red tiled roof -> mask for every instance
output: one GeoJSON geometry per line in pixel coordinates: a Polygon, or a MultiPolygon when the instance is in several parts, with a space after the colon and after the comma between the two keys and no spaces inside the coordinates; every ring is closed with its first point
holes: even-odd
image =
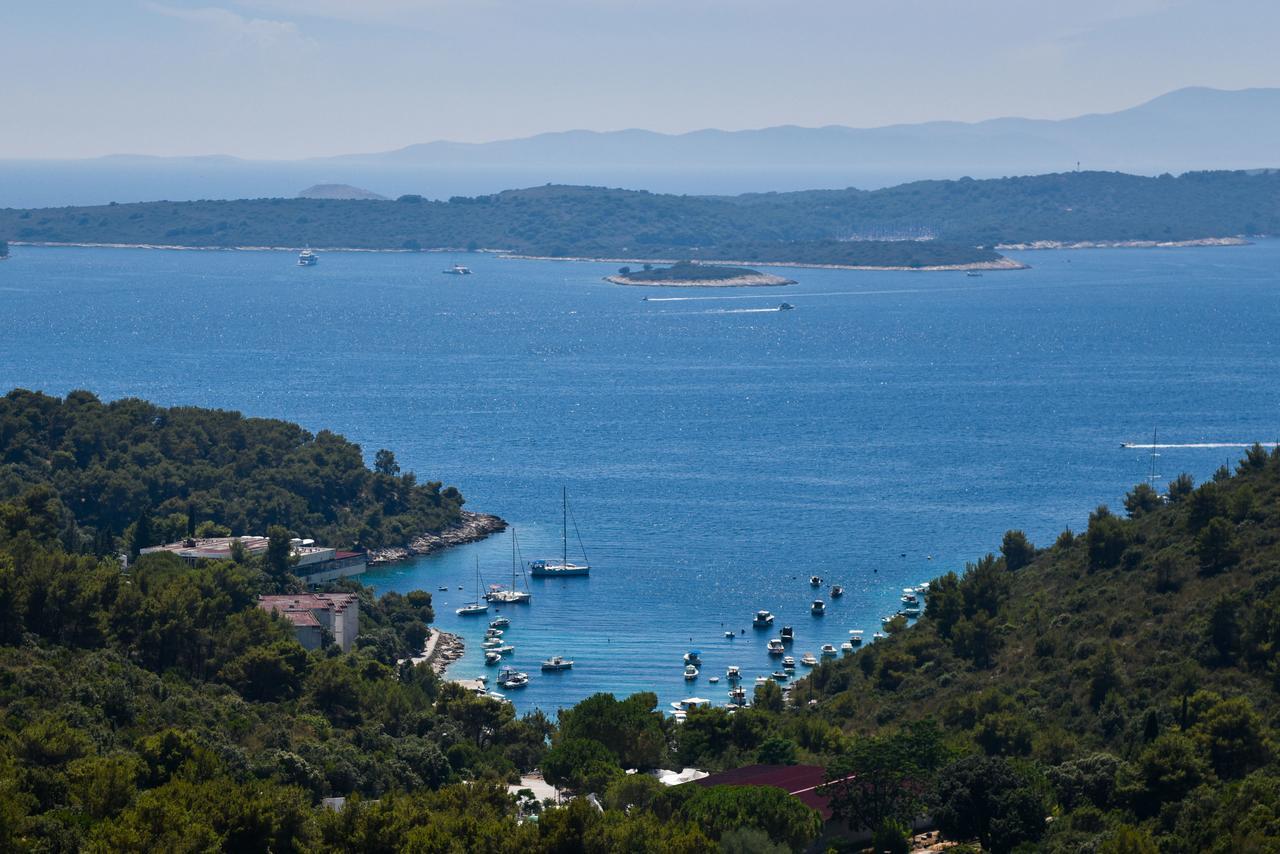
{"type": "Polygon", "coordinates": [[[280,613],[296,627],[320,627],[321,624],[312,612],[307,610],[287,610],[280,613]]]}
{"type": "Polygon", "coordinates": [[[780,765],[750,765],[717,773],[694,781],[698,786],[731,785],[766,785],[782,789],[821,814],[824,821],[829,820],[832,816],[828,798],[816,791],[826,782],[826,772],[821,766],[805,765],[784,766],[780,765]]]}

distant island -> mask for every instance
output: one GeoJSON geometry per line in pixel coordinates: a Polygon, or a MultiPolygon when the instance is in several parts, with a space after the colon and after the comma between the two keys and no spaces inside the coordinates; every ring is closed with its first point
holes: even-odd
{"type": "Polygon", "coordinates": [[[693,287],[778,286],[796,284],[795,280],[764,273],[748,268],[700,264],[689,261],[683,261],[666,268],[654,268],[647,263],[642,270],[633,270],[629,267],[622,267],[617,275],[606,277],[606,281],[623,285],[693,287]]]}
{"type": "Polygon", "coordinates": [[[300,191],[296,198],[317,199],[350,200],[375,200],[386,201],[387,197],[365,189],[345,184],[317,184],[300,191]]]}
{"type": "Polygon", "coordinates": [[[873,191],[853,189],[754,194],[729,197],[663,195],[640,191],[552,185],[438,202],[408,194],[393,200],[314,198],[146,203],[22,210],[0,209],[0,239],[23,244],[214,248],[300,248],[393,251],[486,249],[517,257],[664,264],[685,260],[731,265],[786,265],[843,268],[926,270],[1004,269],[1022,267],[995,248],[1040,245],[1163,245],[1280,233],[1280,172],[1193,172],[1150,178],[1119,173],[1079,172],[989,180],[924,181],[873,191]]]}

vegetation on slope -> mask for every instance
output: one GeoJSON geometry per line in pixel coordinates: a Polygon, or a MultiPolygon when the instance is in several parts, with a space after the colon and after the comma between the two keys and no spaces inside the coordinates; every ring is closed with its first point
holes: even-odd
{"type": "Polygon", "coordinates": [[[747,268],[695,263],[684,261],[662,268],[655,268],[647,264],[640,270],[634,270],[629,267],[619,268],[618,275],[630,281],[641,282],[675,281],[688,282],[718,281],[760,275],[759,271],[747,268]]]}
{"type": "Polygon", "coordinates": [[[379,451],[374,470],[366,469],[360,447],[327,430],[313,435],[294,423],[245,417],[238,413],[187,407],[162,408],[133,398],[104,404],[89,392],[75,391],[63,399],[16,389],[0,399],[0,499],[14,497],[35,485],[50,487],[66,509],[58,527],[63,546],[72,553],[111,554],[119,546],[137,549],[197,534],[264,534],[274,524],[338,547],[403,545],[416,535],[436,531],[459,520],[463,498],[457,490],[437,482],[418,483],[413,473],[401,473],[391,451],[379,451]]]}
{"type": "Polygon", "coordinates": [[[1280,174],[1207,172],[1151,178],[1112,173],[1073,173],[987,180],[923,181],[875,191],[839,190],[715,197],[690,197],[598,188],[550,186],[435,202],[409,195],[395,201],[290,199],[142,203],[56,209],[0,211],[0,234],[11,240],[199,246],[314,246],[397,249],[487,247],[533,255],[662,258],[915,266],[990,260],[995,243],[1041,240],[1168,240],[1280,232],[1280,174]]]}

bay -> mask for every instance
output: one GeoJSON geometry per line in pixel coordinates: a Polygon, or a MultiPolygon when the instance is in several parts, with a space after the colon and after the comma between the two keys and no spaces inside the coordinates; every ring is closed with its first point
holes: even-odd
{"type": "MultiPolygon", "coordinates": [[[[749,616],[762,607],[796,628],[795,657],[862,628],[870,636],[901,590],[995,550],[1005,529],[1021,528],[1047,546],[1067,524],[1079,530],[1099,502],[1115,507],[1152,464],[1147,452],[1119,447],[1151,436],[1176,444],[1277,440],[1280,388],[1274,380],[1280,319],[1280,240],[1245,247],[1023,253],[1032,270],[985,274],[778,270],[801,281],[788,289],[629,289],[601,282],[616,264],[509,261],[488,255],[324,253],[317,268],[298,268],[289,253],[19,247],[0,267],[0,385],[61,393],[86,387],[106,400],[136,395],[159,403],[223,407],[342,432],[372,454],[391,447],[404,468],[459,486],[472,509],[498,513],[517,527],[524,559],[560,554],[560,489],[566,487],[593,570],[587,579],[531,580],[532,604],[507,608],[514,664],[531,673],[531,685],[514,695],[518,708],[554,710],[598,691],[656,690],[664,704],[694,694],[722,701],[727,685],[707,682],[734,663],[750,678],[775,669],[749,616]],[[848,590],[820,619],[809,614],[813,573],[848,590]],[[686,684],[680,656],[691,647],[703,651],[703,676],[686,684]],[[536,665],[554,653],[577,661],[571,672],[542,675],[536,665]],[[441,275],[455,261],[474,268],[470,278],[441,275]]],[[[488,582],[510,581],[510,539],[503,536],[373,572],[364,578],[378,590],[432,590],[440,627],[466,637],[469,650],[450,675],[480,675],[479,637],[487,620],[456,617],[454,609],[473,597],[475,564],[488,582]]],[[[1201,481],[1242,453],[1232,448],[1168,448],[1156,462],[1165,478],[1185,470],[1201,481]]]]}

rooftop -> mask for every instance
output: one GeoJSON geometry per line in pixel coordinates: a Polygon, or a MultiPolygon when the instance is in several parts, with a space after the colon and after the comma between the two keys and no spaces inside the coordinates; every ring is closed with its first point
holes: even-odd
{"type": "Polygon", "coordinates": [[[698,786],[727,785],[764,785],[782,789],[819,813],[825,822],[833,817],[828,798],[817,791],[826,783],[826,772],[821,766],[807,765],[761,765],[757,764],[721,772],[693,781],[698,786]]]}
{"type": "Polygon", "coordinates": [[[356,604],[358,598],[355,594],[345,593],[302,593],[298,594],[259,595],[258,607],[268,611],[277,611],[291,619],[290,614],[296,612],[310,613],[319,610],[325,610],[340,614],[350,605],[356,604]]]}

